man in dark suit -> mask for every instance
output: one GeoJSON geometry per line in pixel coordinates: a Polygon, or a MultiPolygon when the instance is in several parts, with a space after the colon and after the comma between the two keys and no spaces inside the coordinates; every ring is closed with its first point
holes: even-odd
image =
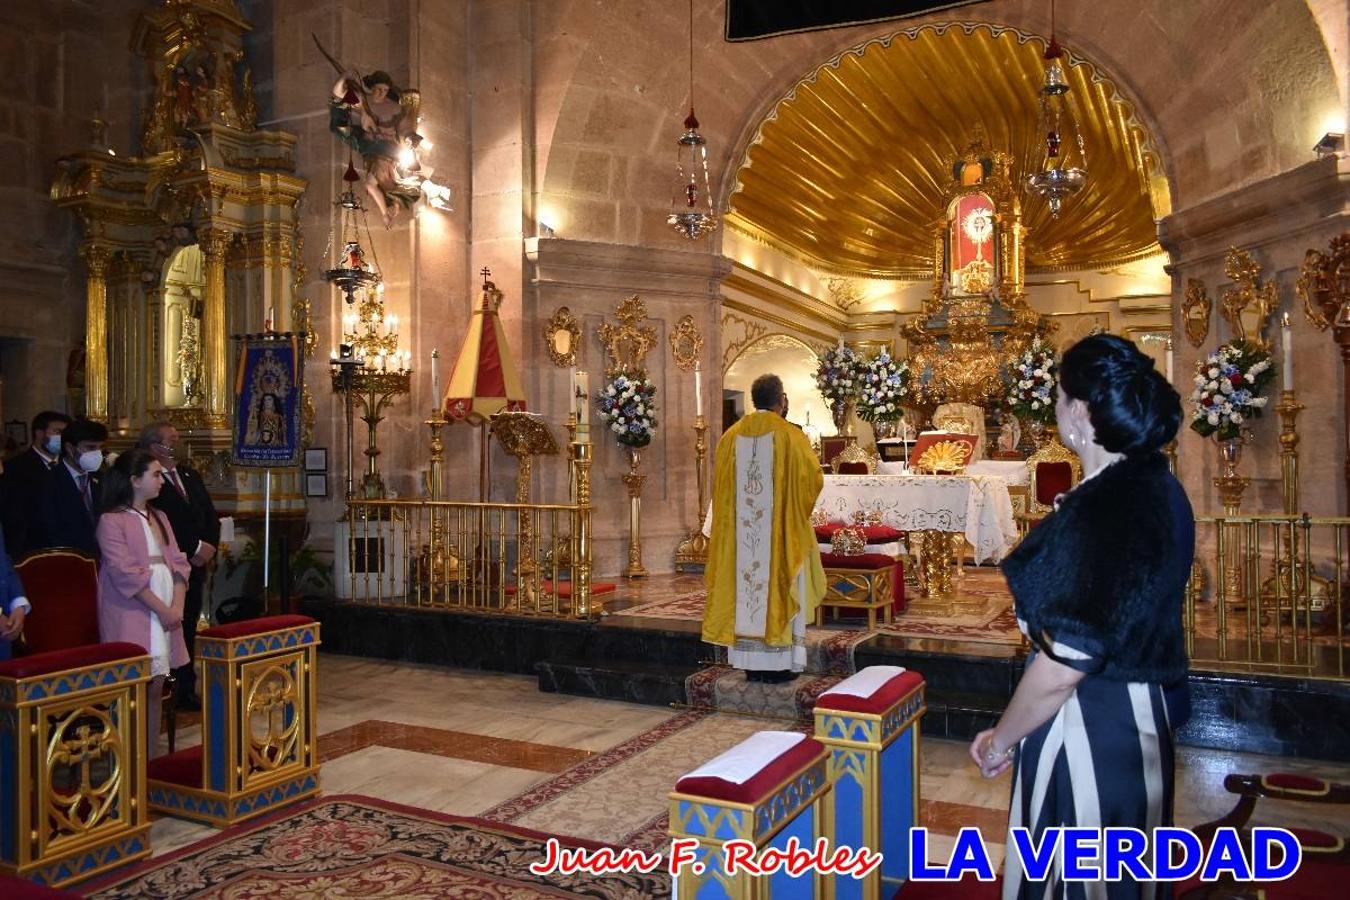
{"type": "MultiPolygon", "coordinates": [[[[177,429],[169,422],[159,422],[148,426],[142,431],[139,445],[151,453],[165,469],[164,486],[152,504],[167,515],[180,548],[192,564],[185,604],[182,627],[190,656],[195,659],[194,639],[203,603],[203,591],[209,564],[215,554],[220,535],[220,524],[213,502],[199,473],[179,460],[176,454],[179,441],[177,429]]],[[[174,670],[177,687],[179,708],[193,710],[201,708],[195,696],[195,671],[191,662],[174,670]]]]}
{"type": "Polygon", "coordinates": [[[47,473],[38,500],[42,525],[40,541],[28,550],[56,547],[74,548],[97,558],[99,551],[95,530],[100,501],[99,471],[103,464],[103,445],[108,438],[108,431],[102,423],[78,418],[61,433],[62,460],[47,473]]]}
{"type": "Polygon", "coordinates": [[[5,463],[3,523],[5,543],[10,554],[16,559],[26,554],[39,539],[39,523],[33,513],[39,508],[40,493],[48,472],[59,462],[61,454],[61,433],[71,422],[70,416],[54,411],[44,411],[35,416],[31,424],[31,443],[29,448],[5,463]]]}

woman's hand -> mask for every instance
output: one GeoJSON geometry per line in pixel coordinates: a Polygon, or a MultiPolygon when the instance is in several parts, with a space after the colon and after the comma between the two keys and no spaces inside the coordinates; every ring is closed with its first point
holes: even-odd
{"type": "Polygon", "coordinates": [[[166,608],[160,610],[157,614],[163,627],[168,631],[176,630],[182,626],[183,608],[181,604],[176,603],[166,608]]]}
{"type": "Polygon", "coordinates": [[[1012,757],[1011,748],[1000,748],[995,741],[995,729],[988,729],[978,733],[970,745],[969,753],[985,778],[993,778],[998,776],[1012,766],[1012,757]]]}

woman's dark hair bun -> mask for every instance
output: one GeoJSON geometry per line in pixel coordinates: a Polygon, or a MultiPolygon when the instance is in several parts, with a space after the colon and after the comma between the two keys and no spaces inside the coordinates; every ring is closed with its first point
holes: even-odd
{"type": "Polygon", "coordinates": [[[1079,341],[1065,353],[1060,363],[1059,378],[1060,388],[1068,397],[1085,401],[1098,443],[1107,451],[1133,456],[1156,452],[1176,436],[1181,420],[1181,404],[1179,394],[1156,368],[1152,359],[1140,351],[1134,343],[1116,335],[1096,334],[1079,341]]]}

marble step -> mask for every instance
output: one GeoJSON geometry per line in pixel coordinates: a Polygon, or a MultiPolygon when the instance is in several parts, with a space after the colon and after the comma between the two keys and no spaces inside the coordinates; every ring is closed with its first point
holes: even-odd
{"type": "Polygon", "coordinates": [[[702,667],[696,663],[682,664],[616,659],[558,657],[539,661],[535,666],[540,691],[663,706],[685,703],[685,680],[702,667]]]}

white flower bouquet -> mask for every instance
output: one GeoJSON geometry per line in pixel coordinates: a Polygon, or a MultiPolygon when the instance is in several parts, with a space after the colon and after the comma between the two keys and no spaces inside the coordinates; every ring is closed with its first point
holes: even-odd
{"type": "Polygon", "coordinates": [[[657,387],[644,376],[631,376],[620,374],[610,381],[596,396],[598,408],[601,419],[620,444],[639,448],[647,446],[653,438],[657,427],[655,395],[657,387]]]}
{"type": "Polygon", "coordinates": [[[909,395],[910,369],[907,361],[894,359],[884,349],[876,358],[865,364],[861,377],[861,387],[858,404],[858,416],[867,422],[896,422],[904,415],[900,404],[909,395]]]}
{"type": "Polygon", "coordinates": [[[1031,345],[1011,367],[1012,382],[1008,396],[1008,402],[1014,415],[1029,420],[1049,424],[1055,422],[1055,390],[1057,383],[1057,356],[1054,348],[1037,335],[1031,345]]]}
{"type": "Polygon", "coordinates": [[[1243,423],[1260,415],[1268,400],[1260,395],[1274,377],[1269,352],[1256,345],[1237,339],[1222,346],[1215,352],[1197,362],[1191,398],[1192,406],[1191,429],[1205,437],[1216,435],[1218,440],[1228,440],[1240,437],[1243,423]]]}

